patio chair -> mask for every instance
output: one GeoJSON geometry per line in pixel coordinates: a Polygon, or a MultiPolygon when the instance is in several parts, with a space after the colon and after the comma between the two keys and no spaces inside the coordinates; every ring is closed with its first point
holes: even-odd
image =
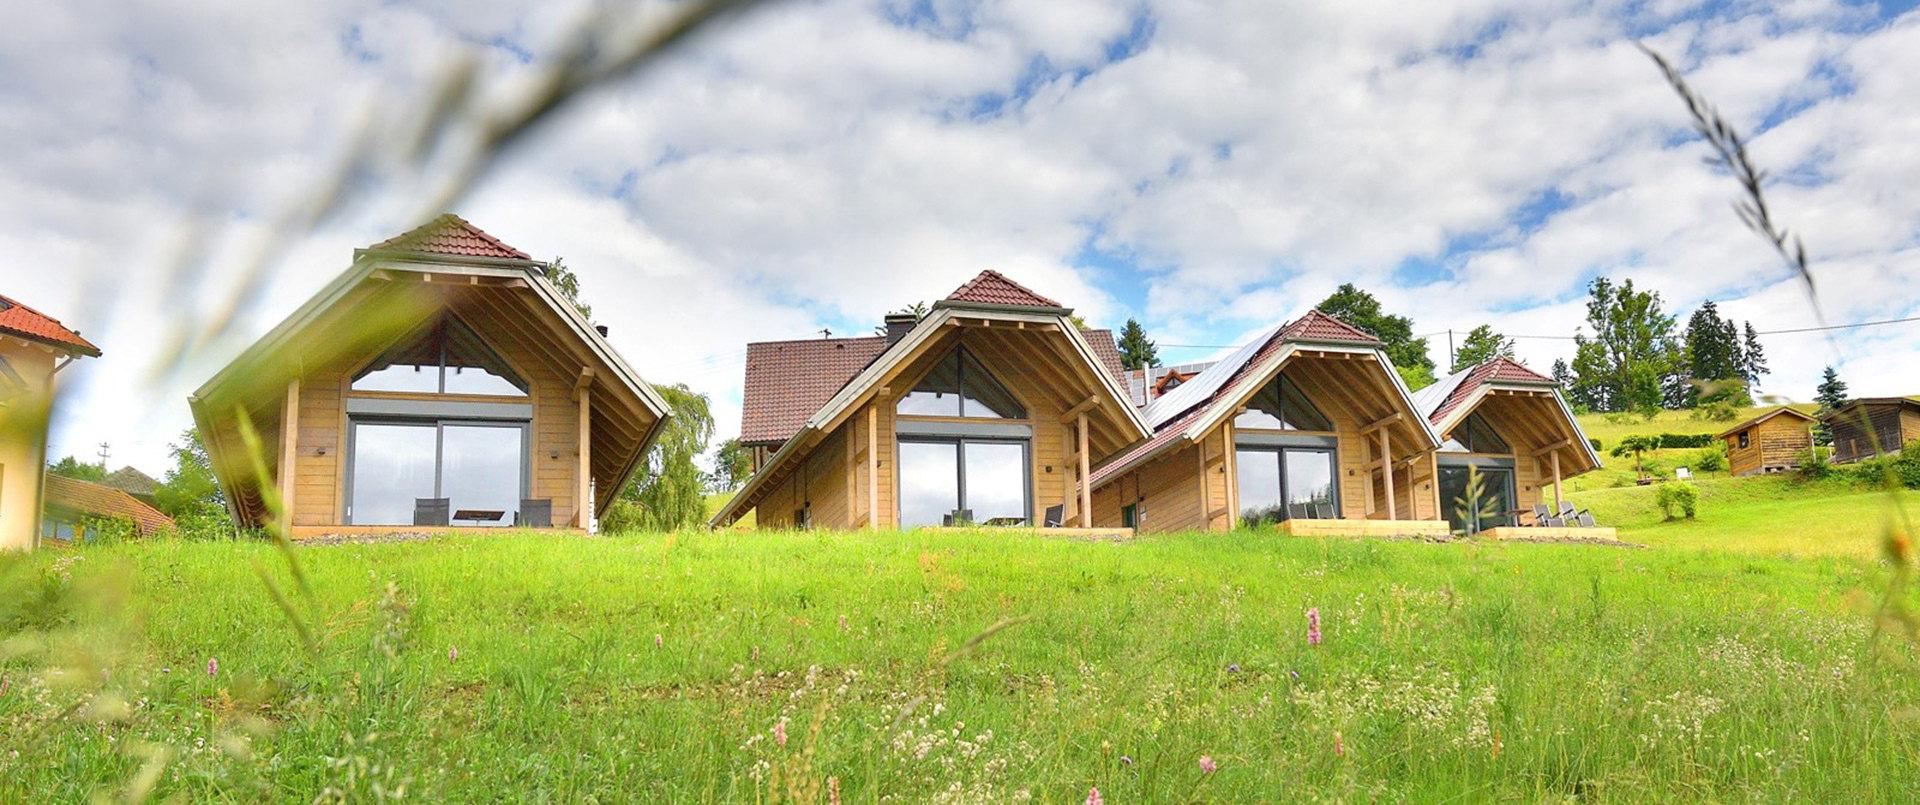
{"type": "Polygon", "coordinates": [[[1064,521],[1064,505],[1058,505],[1045,508],[1043,519],[1043,528],[1058,528],[1063,527],[1064,521]]]}
{"type": "Polygon", "coordinates": [[[1289,519],[1311,519],[1311,514],[1308,505],[1303,503],[1289,503],[1288,510],[1289,519]]]}
{"type": "Polygon", "coordinates": [[[1543,503],[1535,503],[1532,507],[1535,526],[1543,526],[1547,525],[1547,521],[1553,517],[1549,507],[1543,503]]]}
{"type": "Polygon", "coordinates": [[[1577,523],[1578,527],[1587,528],[1596,528],[1597,524],[1593,515],[1589,512],[1581,512],[1577,518],[1577,523]]]}
{"type": "Polygon", "coordinates": [[[1559,516],[1564,519],[1572,520],[1584,510],[1578,509],[1572,502],[1560,502],[1559,516]]]}
{"type": "Polygon", "coordinates": [[[412,524],[416,526],[433,526],[444,527],[450,524],[451,511],[449,498],[416,498],[412,524]]]}
{"type": "Polygon", "coordinates": [[[552,528],[552,503],[551,499],[521,499],[520,508],[515,518],[515,525],[520,527],[533,528],[552,528]]]}
{"type": "Polygon", "coordinates": [[[965,526],[974,525],[973,515],[970,509],[958,509],[953,512],[943,516],[943,526],[948,527],[965,526]]]}
{"type": "Polygon", "coordinates": [[[1314,504],[1315,514],[1318,519],[1336,519],[1336,515],[1335,506],[1330,502],[1320,502],[1314,504]]]}
{"type": "Polygon", "coordinates": [[[1544,522],[1544,527],[1555,528],[1562,528],[1567,527],[1567,521],[1563,518],[1549,516],[1544,522]]]}

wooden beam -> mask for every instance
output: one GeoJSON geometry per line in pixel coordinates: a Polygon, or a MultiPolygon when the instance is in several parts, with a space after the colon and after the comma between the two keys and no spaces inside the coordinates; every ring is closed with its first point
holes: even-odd
{"type": "Polygon", "coordinates": [[[1079,458],[1078,462],[1080,513],[1081,528],[1092,528],[1090,460],[1089,456],[1091,449],[1088,436],[1088,419],[1083,411],[1077,418],[1077,429],[1079,444],[1079,458]]]}
{"type": "MultiPolygon", "coordinates": [[[[576,386],[574,396],[578,403],[578,457],[576,501],[576,527],[588,530],[593,515],[591,455],[591,382],[585,385],[576,386]]],[[[583,370],[584,375],[592,370],[583,370]]]]}
{"type": "Polygon", "coordinates": [[[858,478],[856,463],[856,441],[859,419],[852,419],[845,426],[842,440],[843,458],[843,469],[846,480],[846,525],[849,529],[855,525],[858,518],[857,496],[858,478]]]}
{"type": "Polygon", "coordinates": [[[1536,457],[1549,453],[1555,452],[1563,448],[1570,447],[1572,443],[1572,438],[1566,438],[1535,450],[1531,452],[1531,456],[1536,457]]]}
{"type": "Polygon", "coordinates": [[[877,397],[867,405],[867,425],[868,523],[869,530],[879,530],[878,503],[878,472],[879,458],[877,442],[877,413],[880,398],[877,397]]]}
{"type": "Polygon", "coordinates": [[[1379,431],[1379,446],[1381,457],[1389,462],[1383,469],[1384,483],[1384,489],[1386,500],[1387,520],[1397,520],[1397,504],[1395,498],[1394,473],[1391,464],[1390,433],[1382,427],[1379,431]]]}
{"type": "Polygon", "coordinates": [[[1104,401],[1100,395],[1094,394],[1074,405],[1061,415],[1060,421],[1064,423],[1082,416],[1089,411],[1102,405],[1104,401]]]}
{"type": "Polygon", "coordinates": [[[299,427],[300,382],[297,376],[288,382],[281,423],[282,439],[278,484],[284,509],[285,525],[288,529],[293,525],[295,513],[295,492],[298,485],[297,472],[297,454],[299,427]]]}
{"type": "Polygon", "coordinates": [[[1396,411],[1372,422],[1362,428],[1360,432],[1363,436],[1393,424],[1400,421],[1404,418],[1404,413],[1396,411]]]}
{"type": "Polygon", "coordinates": [[[572,399],[578,401],[591,385],[595,376],[595,370],[591,367],[582,367],[572,391],[572,399]]]}
{"type": "Polygon", "coordinates": [[[1563,508],[1563,503],[1559,452],[1551,453],[1551,461],[1552,477],[1556,517],[1563,508]]]}
{"type": "Polygon", "coordinates": [[[1235,439],[1233,421],[1230,417],[1222,424],[1225,461],[1225,489],[1227,493],[1228,522],[1229,530],[1238,530],[1239,499],[1237,468],[1237,452],[1235,448],[1235,439]]]}

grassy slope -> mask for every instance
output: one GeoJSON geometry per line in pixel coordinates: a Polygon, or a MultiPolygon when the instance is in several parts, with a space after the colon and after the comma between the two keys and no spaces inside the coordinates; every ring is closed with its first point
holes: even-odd
{"type": "MultiPolygon", "coordinates": [[[[402,782],[418,800],[750,801],[764,798],[774,768],[786,787],[837,778],[853,802],[878,789],[904,800],[1080,802],[1096,784],[1109,801],[1914,801],[1920,788],[1919,687],[1910,665],[1863,662],[1867,629],[1855,591],[1878,586],[1880,571],[1861,562],[1565,546],[1310,541],[1251,534],[1168,537],[1117,544],[984,535],[812,534],[579,538],[500,537],[302,550],[326,647],[310,665],[252,568],[281,566],[269,545],[164,542],[88,550],[79,561],[49,555],[0,559],[0,625],[59,623],[73,591],[104,590],[106,611],[135,617],[131,639],[109,640],[111,618],[78,613],[87,628],[61,651],[0,659],[14,692],[0,697],[0,730],[21,753],[0,778],[0,801],[73,801],[124,785],[140,766],[140,739],[188,747],[159,778],[158,796],[308,802],[329,786],[367,800],[374,781],[402,782]],[[126,722],[50,721],[74,696],[40,681],[34,663],[101,644],[116,649],[107,679],[141,703],[126,722]],[[1031,616],[945,668],[937,661],[1000,618],[1031,616]],[[274,726],[231,755],[214,747],[256,714],[274,726]],[[1316,648],[1303,639],[1307,609],[1319,607],[1326,639],[1316,648]],[[1215,759],[1220,772],[1203,780],[1197,759],[1215,759]],[[771,736],[785,718],[786,747],[771,736]]],[[[87,670],[56,679],[104,678],[87,670]]]]}
{"type": "MultiPolygon", "coordinates": [[[[1621,417],[1604,414],[1583,414],[1576,417],[1583,432],[1602,443],[1599,452],[1604,468],[1566,480],[1565,488],[1573,492],[1633,485],[1637,477],[1632,457],[1613,457],[1609,452],[1625,435],[1655,435],[1665,433],[1688,434],[1719,434],[1733,425],[1781,406],[1768,405],[1741,409],[1734,420],[1719,422],[1693,418],[1691,411],[1661,411],[1648,421],[1636,416],[1621,417]]],[[[1673,467],[1689,462],[1702,448],[1655,450],[1643,458],[1659,465],[1661,476],[1671,476],[1673,467]]],[[[1695,472],[1697,478],[1725,478],[1728,474],[1721,472],[1695,472]]],[[[1795,408],[1811,413],[1817,406],[1810,404],[1793,404],[1795,408]]]]}
{"type": "MultiPolygon", "coordinates": [[[[1714,478],[1694,482],[1701,496],[1696,521],[1665,522],[1654,498],[1654,486],[1634,486],[1592,490],[1569,495],[1574,504],[1593,511],[1599,522],[1620,528],[1622,539],[1651,546],[1786,555],[1829,555],[1871,558],[1879,555],[1882,519],[1890,513],[1886,493],[1837,479],[1810,483],[1791,476],[1759,476],[1742,478],[1714,478]]],[[[1920,512],[1920,491],[1908,490],[1899,496],[1908,512],[1920,512]]]]}

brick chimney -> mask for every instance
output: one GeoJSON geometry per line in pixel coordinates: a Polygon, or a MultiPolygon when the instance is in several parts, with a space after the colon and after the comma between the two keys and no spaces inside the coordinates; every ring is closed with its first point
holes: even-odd
{"type": "Polygon", "coordinates": [[[888,346],[898,343],[910,331],[918,324],[918,318],[913,313],[890,313],[885,316],[884,321],[888,346]]]}

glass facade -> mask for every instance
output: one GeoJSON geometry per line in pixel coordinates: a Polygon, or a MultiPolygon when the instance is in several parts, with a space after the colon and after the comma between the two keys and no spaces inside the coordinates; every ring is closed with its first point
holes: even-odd
{"type": "Polygon", "coordinates": [[[900,437],[898,471],[900,494],[900,522],[903,527],[958,525],[1023,525],[1031,522],[1028,442],[1024,440],[900,437]]]}
{"type": "Polygon", "coordinates": [[[1235,417],[1235,428],[1240,429],[1328,432],[1334,430],[1330,420],[1318,410],[1298,387],[1282,374],[1262,388],[1248,402],[1248,410],[1235,417]]]}
{"type": "Polygon", "coordinates": [[[362,391],[526,397],[527,384],[466,325],[449,315],[385,352],[352,380],[352,390],[362,391]]]}
{"type": "Polygon", "coordinates": [[[1025,419],[1026,412],[1015,396],[992,376],[963,345],[955,349],[937,363],[921,381],[897,403],[896,412],[904,416],[957,417],[988,419],[1025,419]]]}
{"type": "Polygon", "coordinates": [[[526,488],[526,426],[516,422],[412,421],[354,421],[352,431],[348,501],[350,525],[413,525],[417,500],[446,498],[451,526],[513,526],[526,488]]]}
{"type": "Polygon", "coordinates": [[[1290,519],[1331,519],[1339,517],[1339,496],[1335,481],[1337,477],[1333,450],[1329,448],[1275,447],[1241,445],[1236,448],[1237,488],[1242,523],[1256,525],[1290,519]]]}

